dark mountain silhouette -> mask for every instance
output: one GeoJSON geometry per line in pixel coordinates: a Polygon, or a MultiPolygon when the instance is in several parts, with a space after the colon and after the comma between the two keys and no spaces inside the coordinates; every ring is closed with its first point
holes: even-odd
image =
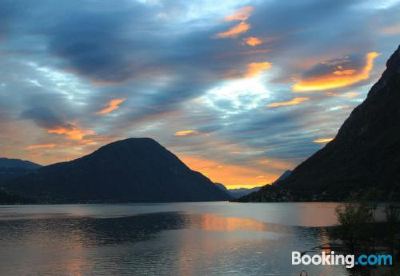
{"type": "Polygon", "coordinates": [[[14,194],[12,194],[0,188],[0,204],[24,204],[35,203],[35,201],[31,200],[32,199],[22,197],[14,194]]]}
{"type": "Polygon", "coordinates": [[[400,46],[386,63],[387,67],[381,78],[371,89],[365,101],[353,110],[351,114],[339,130],[334,140],[313,155],[295,169],[290,176],[269,186],[264,186],[260,191],[241,198],[240,201],[301,201],[324,200],[344,200],[351,194],[357,194],[373,190],[377,199],[386,200],[400,200],[400,46]]]}
{"type": "Polygon", "coordinates": [[[0,159],[0,168],[13,168],[32,169],[36,169],[40,167],[42,166],[40,165],[29,161],[17,159],[1,158],[0,159]]]}
{"type": "Polygon", "coordinates": [[[41,165],[36,164],[32,162],[18,159],[16,159],[0,158],[0,184],[11,179],[21,176],[41,167],[41,165]]]}
{"type": "Polygon", "coordinates": [[[282,174],[277,180],[273,181],[276,182],[282,181],[288,178],[292,173],[292,171],[291,170],[287,170],[283,173],[282,174]]]}
{"type": "Polygon", "coordinates": [[[23,196],[27,196],[41,202],[160,202],[229,200],[230,196],[215,186],[209,179],[198,172],[191,170],[173,154],[152,139],[146,138],[132,138],[115,142],[102,147],[93,153],[78,159],[68,162],[59,163],[43,167],[29,174],[11,181],[6,186],[7,191],[23,196]]]}
{"type": "Polygon", "coordinates": [[[222,190],[227,193],[228,193],[228,188],[227,190],[226,186],[221,183],[215,183],[213,184],[217,186],[216,187],[222,190]]]}

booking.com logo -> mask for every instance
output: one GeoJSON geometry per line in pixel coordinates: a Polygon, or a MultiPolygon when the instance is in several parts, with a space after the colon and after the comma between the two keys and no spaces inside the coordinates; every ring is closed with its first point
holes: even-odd
{"type": "Polygon", "coordinates": [[[333,250],[329,253],[323,252],[321,254],[309,255],[303,254],[298,251],[292,251],[292,265],[343,265],[347,268],[352,268],[356,265],[361,266],[391,265],[393,261],[392,259],[392,255],[386,254],[372,254],[368,255],[366,254],[362,254],[356,257],[355,255],[347,255],[337,254],[337,256],[333,250]]]}

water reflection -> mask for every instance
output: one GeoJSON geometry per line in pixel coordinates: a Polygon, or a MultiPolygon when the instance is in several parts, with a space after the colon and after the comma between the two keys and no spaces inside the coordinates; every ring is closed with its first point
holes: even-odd
{"type": "Polygon", "coordinates": [[[269,223],[265,223],[260,221],[248,218],[234,217],[226,217],[209,213],[198,215],[194,215],[190,216],[190,223],[191,227],[197,227],[205,231],[230,232],[244,232],[248,231],[253,232],[273,232],[288,231],[291,227],[286,227],[282,225],[273,224],[269,223]]]}
{"type": "MultiPolygon", "coordinates": [[[[0,275],[111,275],[219,275],[223,274],[246,275],[297,275],[304,268],[291,266],[290,254],[292,250],[305,251],[325,241],[327,235],[319,228],[296,227],[262,221],[250,218],[255,207],[251,205],[246,217],[232,216],[231,212],[221,212],[221,206],[217,204],[216,212],[211,212],[209,205],[206,212],[193,212],[193,205],[188,204],[187,210],[178,212],[162,212],[165,205],[157,207],[160,212],[134,215],[127,214],[116,217],[114,209],[110,218],[104,212],[102,217],[96,216],[92,217],[71,215],[68,211],[64,216],[60,209],[47,216],[47,211],[30,213],[30,217],[21,212],[12,219],[0,219],[0,275]]],[[[313,275],[329,275],[323,273],[333,272],[337,275],[346,275],[344,268],[316,267],[306,267],[313,275]]],[[[101,213],[90,205],[86,211],[85,206],[79,206],[79,214],[101,213]]],[[[247,205],[242,205],[241,214],[246,214],[245,209],[247,205]]]]}
{"type": "Polygon", "coordinates": [[[0,221],[0,242],[3,244],[18,241],[22,241],[29,244],[39,244],[45,246],[50,242],[50,246],[54,241],[61,242],[68,248],[77,244],[81,246],[90,246],[138,241],[150,238],[154,235],[161,231],[183,228],[187,220],[184,216],[178,213],[160,213],[156,214],[142,215],[117,218],[106,218],[102,219],[90,218],[60,218],[25,220],[0,221]]]}

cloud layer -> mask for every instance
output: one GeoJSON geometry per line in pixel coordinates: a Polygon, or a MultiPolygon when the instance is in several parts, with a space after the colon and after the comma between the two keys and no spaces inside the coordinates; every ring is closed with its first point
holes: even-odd
{"type": "Polygon", "coordinates": [[[224,1],[217,4],[213,1],[146,1],[122,0],[117,2],[84,0],[59,1],[43,0],[33,1],[5,0],[0,2],[0,145],[0,155],[26,159],[45,164],[72,159],[87,153],[108,142],[127,137],[153,137],[174,152],[192,167],[207,174],[215,181],[234,186],[254,186],[271,182],[286,169],[290,169],[314,152],[335,135],[338,128],[354,107],[362,101],[371,85],[384,69],[385,60],[398,45],[400,4],[396,1],[350,1],[306,0],[286,2],[278,1],[224,1]]]}

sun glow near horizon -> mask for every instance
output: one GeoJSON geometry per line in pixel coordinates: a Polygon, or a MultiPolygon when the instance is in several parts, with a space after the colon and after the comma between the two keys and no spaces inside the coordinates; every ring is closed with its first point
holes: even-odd
{"type": "Polygon", "coordinates": [[[198,156],[188,156],[180,156],[181,160],[192,169],[200,172],[212,180],[213,182],[222,184],[229,189],[238,188],[252,188],[266,185],[271,183],[279,177],[279,174],[271,174],[251,166],[244,166],[226,163],[210,159],[206,159],[198,156]]]}
{"type": "Polygon", "coordinates": [[[157,1],[121,1],[116,5],[107,1],[83,1],[81,9],[69,1],[57,2],[27,1],[26,5],[12,5],[10,1],[0,1],[0,10],[4,12],[4,27],[0,27],[1,56],[0,63],[4,69],[0,75],[0,147],[2,155],[47,164],[74,159],[90,153],[102,145],[128,137],[151,137],[180,157],[192,168],[230,187],[254,187],[270,183],[285,170],[293,168],[327,143],[349,114],[366,96],[371,85],[385,68],[385,61],[398,43],[399,26],[397,18],[399,5],[382,5],[370,2],[358,6],[344,0],[333,9],[329,1],[296,1],[296,10],[281,1],[225,1],[218,5],[211,1],[188,1],[161,3],[157,1]],[[311,17],[304,21],[305,12],[311,17]]]}
{"type": "Polygon", "coordinates": [[[374,65],[374,61],[380,54],[376,52],[369,52],[365,57],[365,63],[364,67],[359,70],[351,69],[345,69],[339,66],[336,70],[328,74],[324,74],[324,75],[306,78],[300,80],[292,86],[293,91],[298,92],[304,92],[321,91],[340,88],[349,86],[368,79],[372,70],[374,65]]]}

